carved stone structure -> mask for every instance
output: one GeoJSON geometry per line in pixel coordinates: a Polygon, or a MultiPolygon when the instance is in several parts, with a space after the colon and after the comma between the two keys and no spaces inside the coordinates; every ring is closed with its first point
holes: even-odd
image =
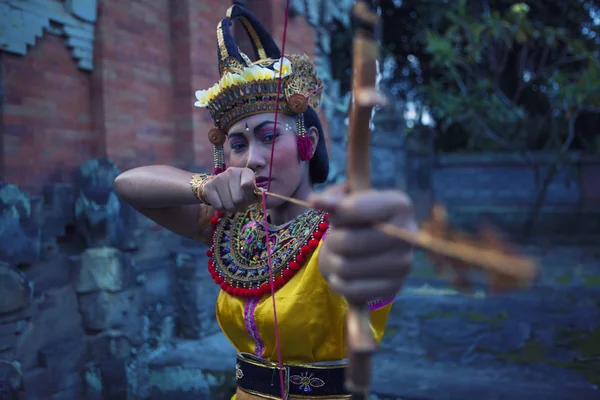
{"type": "Polygon", "coordinates": [[[68,0],[64,1],[52,0],[0,0],[0,48],[4,51],[22,55],[27,54],[28,48],[43,36],[44,31],[60,36],[66,36],[65,44],[69,49],[79,68],[90,71],[93,69],[94,25],[96,21],[96,0],[68,0]]]}
{"type": "Polygon", "coordinates": [[[32,219],[31,203],[29,198],[14,185],[4,183],[0,182],[0,260],[13,264],[28,263],[38,260],[40,255],[40,237],[41,231],[40,227],[36,225],[32,219]]]}
{"type": "Polygon", "coordinates": [[[112,162],[104,159],[93,159],[82,165],[76,175],[74,184],[75,194],[75,220],[78,233],[85,248],[108,246],[112,246],[125,250],[131,250],[136,246],[133,234],[136,222],[136,211],[128,204],[120,200],[114,189],[114,181],[120,172],[116,165],[112,162]]]}

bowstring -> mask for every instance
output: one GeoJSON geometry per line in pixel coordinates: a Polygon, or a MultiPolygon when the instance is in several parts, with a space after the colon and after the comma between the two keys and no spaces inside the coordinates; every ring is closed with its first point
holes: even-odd
{"type": "MultiPolygon", "coordinates": [[[[271,243],[269,235],[269,226],[266,203],[266,195],[263,191],[262,200],[265,236],[267,253],[267,259],[269,268],[271,296],[273,309],[275,336],[277,354],[279,370],[279,374],[281,393],[281,399],[285,399],[284,372],[281,351],[281,347],[279,330],[277,317],[275,297],[275,284],[273,272],[273,266],[271,254],[271,243]]],[[[277,122],[279,111],[279,105],[282,82],[283,62],[285,54],[285,47],[287,32],[290,0],[286,0],[283,36],[282,41],[278,80],[274,124],[277,130],[277,122]]],[[[272,176],[274,151],[276,136],[274,135],[272,142],[269,166],[269,170],[267,187],[267,191],[270,191],[271,180],[272,176]]]]}

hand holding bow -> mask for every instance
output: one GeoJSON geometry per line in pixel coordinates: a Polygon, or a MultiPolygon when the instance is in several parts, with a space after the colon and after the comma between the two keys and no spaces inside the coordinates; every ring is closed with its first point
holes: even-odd
{"type": "Polygon", "coordinates": [[[329,213],[329,221],[333,227],[329,232],[319,252],[319,266],[323,275],[333,290],[343,295],[350,304],[363,304],[371,301],[393,299],[401,288],[411,268],[413,256],[412,246],[385,233],[377,227],[380,223],[416,232],[417,226],[409,199],[402,192],[394,191],[375,192],[369,191],[348,195],[345,186],[336,186],[313,198],[312,205],[329,213]]]}
{"type": "MultiPolygon", "coordinates": [[[[378,223],[397,224],[401,226],[416,226],[405,196],[392,192],[385,194],[368,191],[370,187],[370,120],[372,108],[383,100],[375,90],[376,74],[376,61],[378,53],[375,30],[378,19],[373,1],[358,0],[353,9],[356,31],[353,43],[353,82],[348,139],[347,171],[348,181],[347,191],[355,194],[340,200],[331,210],[330,220],[333,228],[322,249],[324,253],[319,262],[333,289],[343,293],[349,304],[346,322],[349,365],[346,375],[346,386],[355,400],[368,398],[371,375],[371,358],[376,349],[376,344],[370,328],[370,314],[368,303],[374,294],[394,296],[401,285],[410,265],[410,251],[405,244],[393,243],[380,232],[373,231],[378,223]],[[367,280],[365,274],[372,278],[367,280]]],[[[337,195],[329,194],[330,198],[322,197],[321,201],[333,205],[340,196],[340,188],[337,195]]]]}

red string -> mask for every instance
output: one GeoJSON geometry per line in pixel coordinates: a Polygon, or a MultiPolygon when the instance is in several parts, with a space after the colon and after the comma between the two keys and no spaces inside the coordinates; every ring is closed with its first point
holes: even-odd
{"type": "MultiPolygon", "coordinates": [[[[279,330],[276,310],[275,297],[275,285],[273,271],[273,267],[271,255],[271,244],[269,235],[267,209],[266,204],[266,195],[263,191],[262,197],[262,201],[267,254],[267,258],[270,275],[270,285],[274,319],[275,334],[279,371],[281,394],[281,398],[285,399],[284,373],[281,352],[281,348],[279,330]]],[[[277,91],[275,116],[274,121],[275,129],[277,129],[277,123],[282,82],[283,62],[285,51],[286,36],[287,32],[289,8],[290,0],[286,0],[283,36],[281,50],[280,68],[279,73],[277,91]]],[[[267,191],[270,191],[270,187],[272,174],[275,139],[272,142],[268,178],[267,191]]]]}

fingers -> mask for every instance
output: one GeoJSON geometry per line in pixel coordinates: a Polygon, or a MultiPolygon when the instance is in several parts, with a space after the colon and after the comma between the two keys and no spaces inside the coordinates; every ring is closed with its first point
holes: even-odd
{"type": "Polygon", "coordinates": [[[341,201],[344,197],[348,195],[348,191],[347,186],[342,184],[343,185],[338,185],[332,186],[320,193],[314,193],[309,199],[310,204],[311,202],[312,207],[318,209],[329,212],[331,213],[341,201]]]}
{"type": "Polygon", "coordinates": [[[401,284],[394,280],[377,278],[377,279],[353,281],[347,281],[336,275],[332,275],[329,279],[329,284],[332,290],[341,294],[351,303],[361,303],[370,301],[376,299],[385,299],[395,297],[401,284]]]}
{"type": "Polygon", "coordinates": [[[254,192],[255,187],[254,178],[254,173],[250,168],[245,168],[241,170],[240,185],[243,201],[249,204],[255,202],[256,196],[254,192]]]}
{"type": "Polygon", "coordinates": [[[211,181],[207,183],[203,190],[203,195],[217,211],[233,213],[242,211],[255,201],[254,192],[253,173],[250,169],[244,168],[230,168],[218,175],[211,181]]]}
{"type": "Polygon", "coordinates": [[[369,191],[354,193],[348,192],[345,187],[335,187],[311,198],[313,207],[328,211],[331,227],[320,251],[319,260],[321,272],[333,290],[343,295],[350,301],[362,302],[378,298],[388,298],[394,296],[402,286],[413,262],[413,253],[410,245],[381,231],[377,225],[383,223],[411,230],[417,230],[410,200],[404,193],[396,191],[369,191]]]}
{"type": "Polygon", "coordinates": [[[368,226],[350,227],[334,225],[329,231],[327,235],[326,242],[327,246],[335,253],[347,257],[360,257],[369,256],[381,252],[388,251],[391,249],[400,250],[404,250],[410,247],[407,243],[399,240],[374,227],[368,226]]]}
{"type": "Polygon", "coordinates": [[[357,193],[348,194],[343,188],[338,187],[333,190],[329,190],[313,197],[311,202],[315,208],[322,209],[330,213],[330,220],[333,226],[352,226],[371,225],[377,222],[389,222],[392,218],[404,215],[408,217],[412,214],[412,206],[409,198],[404,193],[397,191],[368,191],[357,193]]]}
{"type": "Polygon", "coordinates": [[[212,187],[211,183],[207,183],[203,190],[203,194],[213,208],[218,211],[222,212],[226,212],[226,210],[222,203],[222,202],[216,188],[212,187]]]}
{"type": "Polygon", "coordinates": [[[215,179],[215,185],[217,190],[216,190],[223,208],[227,212],[234,213],[236,210],[233,199],[229,187],[229,180],[234,179],[229,173],[228,179],[215,179]]]}
{"type": "Polygon", "coordinates": [[[368,279],[374,276],[384,279],[388,278],[393,279],[406,275],[412,266],[413,260],[413,253],[410,251],[399,251],[391,254],[385,253],[375,253],[362,257],[343,256],[333,251],[325,243],[320,251],[327,257],[328,262],[321,269],[323,275],[327,280],[330,275],[335,275],[345,280],[361,280],[368,279]]]}
{"type": "Polygon", "coordinates": [[[237,173],[231,175],[230,179],[227,180],[228,187],[232,202],[234,208],[238,208],[244,204],[245,202],[241,187],[241,170],[237,173]]]}

